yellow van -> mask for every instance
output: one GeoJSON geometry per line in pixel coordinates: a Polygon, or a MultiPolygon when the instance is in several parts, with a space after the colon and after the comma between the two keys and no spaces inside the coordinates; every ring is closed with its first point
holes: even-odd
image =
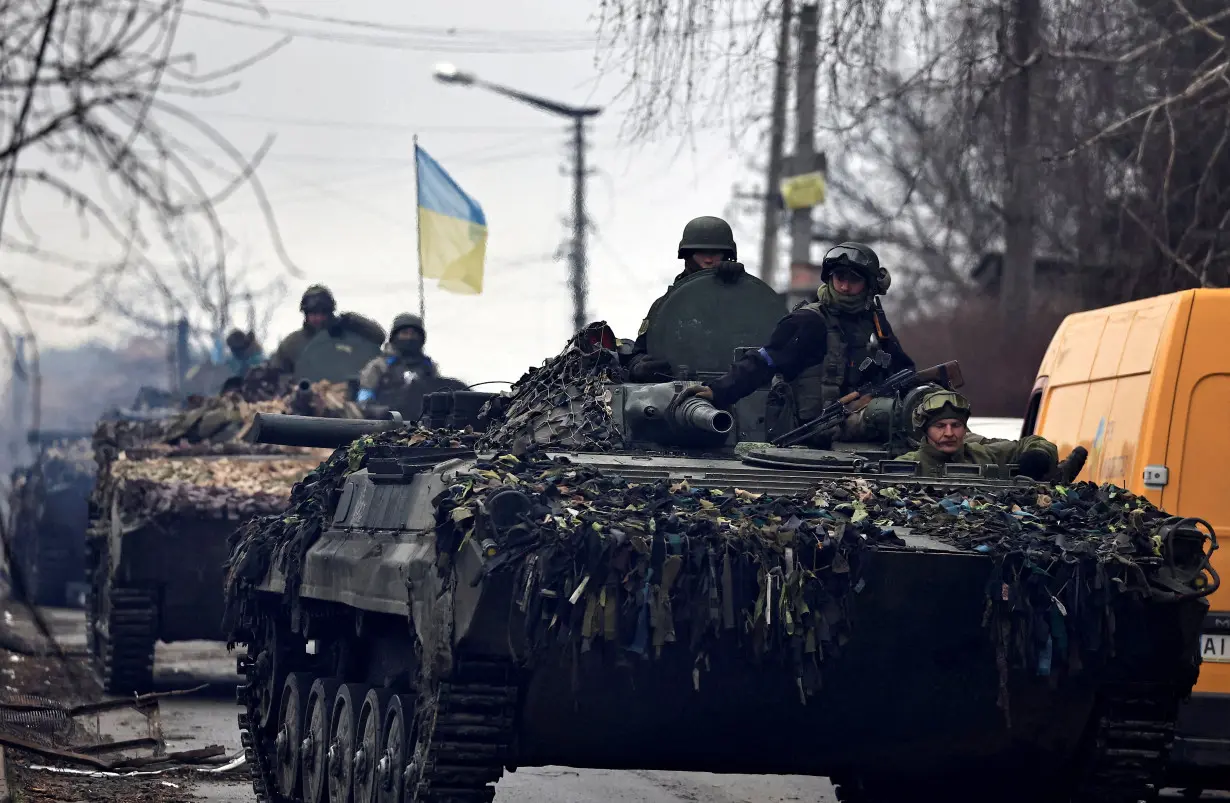
{"type": "MultiPolygon", "coordinates": [[[[1063,455],[1079,444],[1089,449],[1089,458],[1079,479],[1119,485],[1142,495],[1172,514],[1204,518],[1230,546],[1230,382],[1230,288],[1186,291],[1070,315],[1060,325],[1040,366],[1023,425],[1023,434],[1039,434],[1056,443],[1063,455]]],[[[1214,566],[1224,583],[1211,597],[1202,640],[1203,663],[1195,693],[1181,715],[1172,760],[1176,783],[1193,787],[1230,789],[1230,547],[1214,554],[1214,566]]]]}

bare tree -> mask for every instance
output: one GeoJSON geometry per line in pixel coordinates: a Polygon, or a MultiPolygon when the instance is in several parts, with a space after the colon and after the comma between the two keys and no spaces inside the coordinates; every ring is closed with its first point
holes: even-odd
{"type": "MultiPolygon", "coordinates": [[[[174,287],[173,275],[200,280],[198,265],[209,264],[223,278],[228,248],[215,206],[242,187],[250,187],[263,205],[275,243],[279,242],[268,203],[253,170],[271,139],[249,160],[214,129],[184,109],[177,100],[225,93],[241,70],[287,43],[283,40],[245,60],[205,72],[197,71],[193,56],[176,52],[175,42],[184,0],[0,0],[0,119],[13,122],[0,146],[0,249],[9,263],[18,254],[75,279],[60,293],[33,292],[13,278],[15,298],[26,303],[73,308],[76,322],[91,322],[114,311],[110,307],[125,287],[137,285],[160,296],[169,305],[183,305],[186,297],[174,287]],[[59,218],[50,232],[45,221],[53,201],[73,211],[79,224],[78,237],[90,239],[92,253],[111,251],[111,257],[88,259],[69,253],[61,244],[73,239],[59,218]]],[[[279,245],[283,265],[294,274],[296,269],[279,245]]]]}

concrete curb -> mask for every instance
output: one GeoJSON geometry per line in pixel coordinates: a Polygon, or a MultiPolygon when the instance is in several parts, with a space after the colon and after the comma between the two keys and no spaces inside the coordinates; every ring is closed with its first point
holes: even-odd
{"type": "Polygon", "coordinates": [[[12,799],[9,788],[7,770],[7,763],[5,759],[4,747],[0,747],[0,803],[11,803],[12,799]]]}

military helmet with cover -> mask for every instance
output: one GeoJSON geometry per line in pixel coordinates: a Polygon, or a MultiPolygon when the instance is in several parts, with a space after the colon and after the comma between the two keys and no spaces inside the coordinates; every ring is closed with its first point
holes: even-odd
{"type": "Polygon", "coordinates": [[[737,260],[737,248],[731,227],[727,222],[720,218],[711,216],[703,216],[692,219],[685,225],[678,249],[678,258],[685,259],[693,252],[702,251],[722,252],[728,255],[728,260],[737,260]]]}
{"type": "Polygon", "coordinates": [[[915,430],[920,434],[937,421],[949,418],[958,419],[964,423],[968,422],[971,412],[971,406],[967,398],[953,390],[939,389],[926,395],[914,409],[911,416],[911,422],[915,430]]]}
{"type": "Polygon", "coordinates": [[[390,340],[394,339],[399,330],[407,328],[415,328],[419,333],[421,338],[425,343],[426,335],[425,328],[422,320],[419,316],[409,313],[403,313],[396,316],[393,321],[390,330],[390,340]]]}
{"type": "Polygon", "coordinates": [[[331,314],[336,310],[336,303],[333,295],[329,289],[323,285],[315,284],[306,289],[301,299],[300,310],[305,313],[320,312],[331,314]]]}
{"type": "Polygon", "coordinates": [[[846,241],[832,248],[825,255],[821,264],[821,280],[827,284],[835,270],[844,268],[852,270],[862,277],[874,295],[884,295],[891,285],[891,278],[887,270],[882,267],[875,251],[865,244],[851,241],[846,241]]]}

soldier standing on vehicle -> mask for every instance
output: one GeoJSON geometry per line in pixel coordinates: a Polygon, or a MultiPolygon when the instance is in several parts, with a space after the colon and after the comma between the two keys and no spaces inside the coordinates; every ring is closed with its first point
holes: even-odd
{"type": "MultiPolygon", "coordinates": [[[[737,248],[730,225],[720,218],[709,216],[694,218],[685,225],[678,249],[678,258],[684,260],[684,270],[673,279],[671,287],[702,270],[713,270],[721,280],[734,282],[744,271],[744,266],[737,261],[737,248]]],[[[649,323],[656,310],[665,298],[665,293],[654,302],[641,326],[628,365],[629,380],[635,382],[665,381],[672,378],[670,364],[647,353],[646,335],[649,323]]]]}
{"type": "Polygon", "coordinates": [[[304,315],[304,325],[281,341],[271,361],[271,366],[280,374],[292,374],[295,370],[296,363],[307,345],[321,330],[328,331],[332,337],[341,337],[344,332],[351,331],[377,345],[383,344],[385,338],[383,328],[374,321],[358,314],[349,312],[335,315],[336,303],[330,290],[322,285],[312,285],[303,293],[300,308],[304,315]]]}
{"type": "MultiPolygon", "coordinates": [[[[848,241],[829,250],[822,261],[822,284],[815,301],[798,307],[778,322],[767,345],[735,362],[724,377],[683,390],[682,397],[698,395],[720,406],[730,406],[766,384],[777,374],[785,381],[773,389],[780,397],[780,420],[768,422],[770,427],[784,431],[811,420],[832,403],[866,383],[880,381],[900,371],[916,367],[895,338],[877,298],[888,290],[892,279],[870,246],[848,241]]],[[[826,447],[831,441],[834,431],[812,433],[810,444],[826,447]]]]}
{"type": "Polygon", "coordinates": [[[1058,450],[1054,444],[1039,436],[1030,435],[1017,441],[1005,440],[974,442],[967,440],[967,424],[972,410],[968,400],[960,394],[950,390],[936,390],[926,395],[911,414],[911,422],[922,445],[919,449],[901,456],[895,460],[919,462],[921,476],[941,476],[945,464],[976,464],[981,466],[1017,464],[1020,473],[1037,480],[1043,480],[1053,475],[1058,465],[1058,450]]]}
{"type": "Polygon", "coordinates": [[[412,383],[419,378],[435,377],[438,373],[435,364],[423,351],[426,334],[422,320],[416,315],[403,313],[394,318],[388,343],[384,346],[382,355],[368,363],[359,376],[360,389],[356,400],[361,404],[374,403],[385,403],[391,393],[412,383]]]}

